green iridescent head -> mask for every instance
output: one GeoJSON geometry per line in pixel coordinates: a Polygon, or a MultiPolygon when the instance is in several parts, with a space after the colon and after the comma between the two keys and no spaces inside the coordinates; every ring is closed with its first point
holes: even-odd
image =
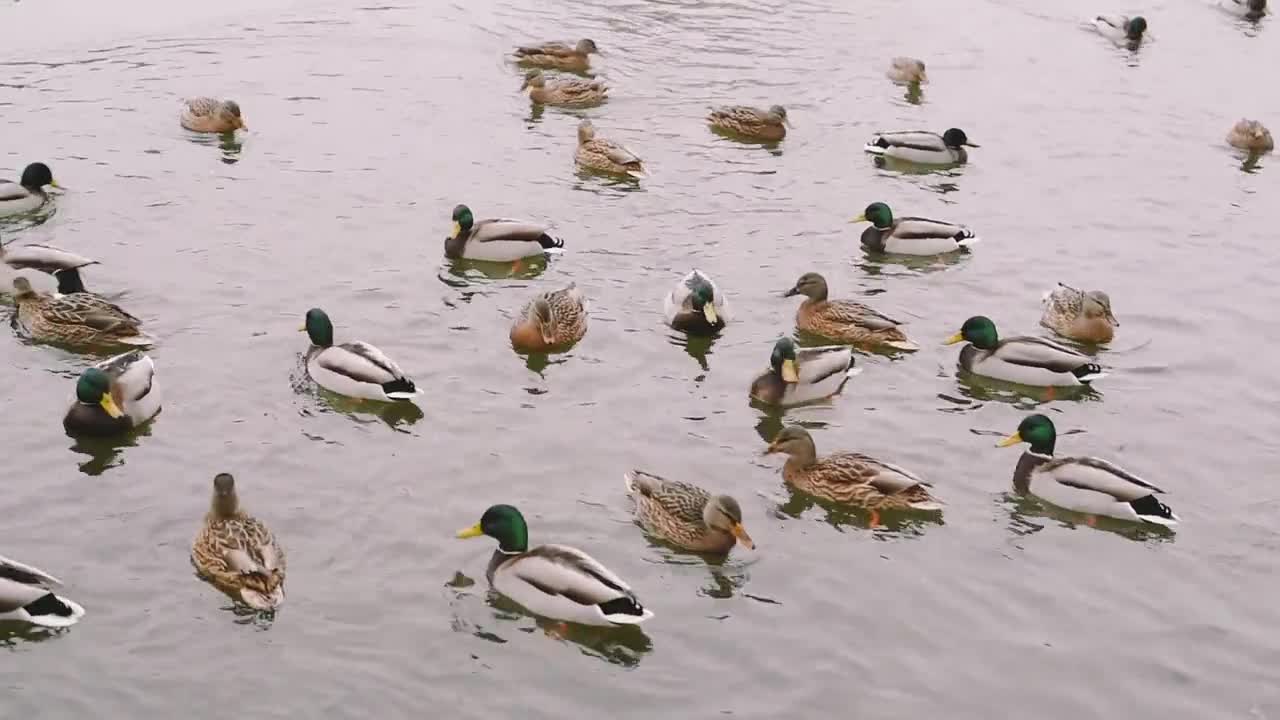
{"type": "Polygon", "coordinates": [[[524,553],[528,547],[528,532],[525,519],[518,509],[511,505],[499,504],[487,509],[478,523],[457,533],[457,538],[469,538],[486,535],[499,541],[499,547],[504,553],[524,553]]]}

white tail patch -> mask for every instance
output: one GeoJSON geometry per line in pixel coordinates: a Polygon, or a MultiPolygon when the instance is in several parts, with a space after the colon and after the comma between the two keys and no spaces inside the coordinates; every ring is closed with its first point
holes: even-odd
{"type": "Polygon", "coordinates": [[[419,391],[411,392],[398,391],[394,392],[386,393],[387,397],[392,400],[406,400],[404,401],[412,400],[421,394],[419,391]]]}
{"type": "Polygon", "coordinates": [[[1167,527],[1174,527],[1181,521],[1176,514],[1171,513],[1172,518],[1165,518],[1160,516],[1139,514],[1137,517],[1143,521],[1148,523],[1155,524],[1167,527]]]}
{"type": "Polygon", "coordinates": [[[864,151],[874,155],[885,155],[887,148],[882,147],[874,143],[869,143],[864,146],[864,151]]]}
{"type": "Polygon", "coordinates": [[[638,491],[635,485],[635,474],[630,471],[624,473],[623,479],[626,490],[629,494],[634,494],[638,491]]]}
{"type": "Polygon", "coordinates": [[[956,243],[961,247],[969,247],[980,243],[981,239],[977,236],[972,236],[974,237],[965,238],[961,240],[956,243]]]}
{"type": "Polygon", "coordinates": [[[884,343],[889,347],[905,351],[915,351],[919,350],[919,346],[916,344],[905,340],[903,341],[889,341],[884,343]]]}
{"type": "Polygon", "coordinates": [[[156,343],[155,338],[145,334],[119,339],[118,342],[124,345],[140,347],[150,347],[156,343]]]}
{"type": "Polygon", "coordinates": [[[845,378],[851,378],[862,373],[864,369],[860,366],[851,366],[845,374],[845,378]]]}
{"type": "Polygon", "coordinates": [[[1080,377],[1079,380],[1082,383],[1088,383],[1108,377],[1109,373],[1105,372],[1100,372],[1098,373],[1090,374],[1080,377]]]}
{"type": "Polygon", "coordinates": [[[642,171],[632,170],[627,170],[626,173],[629,176],[638,179],[644,179],[648,177],[646,173],[642,171]]]}
{"type": "Polygon", "coordinates": [[[910,503],[910,508],[921,511],[939,511],[943,510],[944,506],[942,503],[935,501],[922,501],[910,503]]]}
{"type": "Polygon", "coordinates": [[[642,615],[617,614],[607,615],[602,615],[605,619],[614,624],[621,625],[638,625],[654,617],[654,613],[645,608],[642,615]]]}

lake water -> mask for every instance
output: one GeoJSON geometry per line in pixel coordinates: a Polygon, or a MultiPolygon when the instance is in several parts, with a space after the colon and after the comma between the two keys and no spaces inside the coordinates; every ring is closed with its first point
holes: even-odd
{"type": "Polygon", "coordinates": [[[1081,29],[1082,9],[1011,0],[955,3],[530,2],[232,2],[195,10],[150,0],[111,5],[27,0],[0,7],[0,167],[7,177],[42,159],[68,189],[45,220],[0,227],[7,240],[52,243],[102,260],[85,281],[140,316],[162,342],[154,351],[166,408],[149,429],[122,447],[84,447],[64,435],[59,421],[86,358],[10,336],[0,343],[5,405],[0,551],[58,574],[89,615],[65,634],[0,628],[2,717],[605,717],[1280,718],[1280,560],[1276,359],[1276,159],[1245,169],[1222,138],[1242,115],[1280,126],[1280,100],[1267,73],[1280,64],[1275,18],[1242,25],[1206,1],[1147,6],[1153,41],[1134,56],[1081,29]],[[938,346],[970,314],[989,314],[1006,333],[1035,332],[1040,294],[1058,281],[1109,291],[1122,327],[1101,361],[1114,371],[1085,398],[1016,397],[956,377],[956,348],[938,346]],[[523,508],[533,539],[582,546],[629,581],[656,615],[639,633],[555,627],[485,597],[483,573],[493,541],[455,542],[452,534],[497,501],[523,508]],[[823,271],[838,296],[858,296],[903,319],[922,351],[899,358],[859,355],[863,371],[834,402],[775,415],[750,407],[746,390],[798,306],[779,293],[807,270],[823,271]],[[1083,523],[1010,494],[1018,451],[993,448],[1034,407],[1056,418],[1060,452],[1107,456],[1165,488],[1183,523],[1174,535],[1083,523]],[[928,476],[948,506],[940,522],[896,520],[885,527],[793,497],[761,449],[785,420],[810,426],[820,450],[864,450],[928,476]],[[288,603],[273,620],[244,615],[194,575],[187,556],[217,471],[235,472],[247,507],[270,524],[289,554],[288,603]],[[631,522],[621,474],[635,466],[737,495],[758,548],[716,564],[651,543],[631,522]],[[426,390],[420,411],[370,412],[317,393],[304,376],[301,316],[312,305],[328,309],[340,339],[364,339],[386,349],[426,390]],[[605,50],[595,67],[614,87],[608,104],[585,112],[532,112],[504,55],[518,41],[587,37],[605,50]],[[509,274],[447,264],[441,246],[457,202],[480,215],[549,220],[568,246],[564,254],[509,274]],[[862,254],[849,218],[877,199],[900,212],[966,222],[984,238],[973,254],[940,264],[888,265],[862,254]],[[530,362],[510,350],[506,329],[530,294],[574,281],[591,299],[591,329],[570,354],[530,362]],[[982,146],[963,169],[923,175],[879,169],[860,150],[873,130],[956,127],[982,146]],[[695,265],[728,291],[738,319],[713,343],[686,344],[662,325],[661,297],[695,265]],[[581,115],[649,160],[652,177],[635,186],[579,177],[573,167],[574,129],[581,115]],[[735,143],[706,130],[707,105],[783,103],[796,127],[776,149],[735,143]],[[250,128],[241,145],[195,141],[177,126],[178,98],[202,93],[237,98],[250,128]],[[891,56],[924,57],[932,80],[918,106],[882,76],[891,56]]]}

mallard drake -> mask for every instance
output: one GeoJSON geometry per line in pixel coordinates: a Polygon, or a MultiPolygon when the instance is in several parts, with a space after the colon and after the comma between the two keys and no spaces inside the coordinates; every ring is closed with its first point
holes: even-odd
{"type": "Polygon", "coordinates": [[[1258,121],[1242,119],[1232,128],[1227,137],[1227,142],[1232,146],[1238,149],[1257,154],[1271,152],[1274,148],[1274,141],[1269,130],[1258,121]]]}
{"type": "Polygon", "coordinates": [[[579,72],[587,70],[590,63],[589,54],[600,52],[592,39],[581,39],[573,47],[561,42],[549,42],[532,46],[520,46],[514,49],[514,55],[518,63],[530,66],[579,72]]]}
{"type": "Polygon", "coordinates": [[[676,330],[692,334],[714,334],[723,329],[730,318],[727,300],[710,277],[695,268],[678,282],[664,300],[664,315],[667,324],[676,330]]]}
{"type": "Polygon", "coordinates": [[[162,399],[159,385],[154,379],[155,368],[153,360],[140,350],[134,350],[105,360],[83,371],[76,383],[75,399],[66,412],[63,422],[64,429],[70,434],[105,437],[127,432],[148,422],[160,412],[162,399]]]}
{"type": "Polygon", "coordinates": [[[526,352],[543,352],[570,346],[582,339],[587,329],[588,319],[587,308],[584,295],[572,282],[567,288],[541,293],[531,300],[524,306],[510,331],[510,340],[516,349],[526,352]]]}
{"type": "Polygon", "coordinates": [[[552,237],[546,227],[535,223],[508,219],[490,219],[475,221],[472,211],[465,205],[457,205],[452,212],[453,228],[445,243],[445,256],[451,259],[467,259],[497,262],[512,262],[528,257],[541,255],[550,250],[564,248],[563,240],[552,237]]]}
{"type": "Polygon", "coordinates": [[[36,162],[26,166],[18,182],[0,181],[0,216],[16,215],[34,211],[42,207],[48,199],[44,186],[59,187],[53,178],[50,168],[44,163],[36,162]]]}
{"type": "Polygon", "coordinates": [[[1092,22],[1095,29],[1102,35],[1117,45],[1135,48],[1141,43],[1148,26],[1146,20],[1141,16],[1130,17],[1122,15],[1099,15],[1092,22]]]}
{"type": "Polygon", "coordinates": [[[653,613],[642,606],[629,586],[610,570],[581,550],[567,546],[550,544],[528,549],[528,530],[524,517],[517,508],[509,505],[494,505],[487,509],[478,523],[457,533],[458,539],[488,535],[499,542],[486,570],[486,577],[493,588],[529,611],[548,618],[598,626],[637,625],[653,617],[653,613]]]}
{"type": "Polygon", "coordinates": [[[852,223],[871,222],[873,226],[862,232],[861,243],[868,250],[893,254],[928,256],[952,252],[970,247],[981,240],[967,227],[953,223],[917,217],[895,218],[889,206],[882,202],[875,202],[867,206],[863,214],[853,219],[852,223]]]}
{"type": "Polygon", "coordinates": [[[248,129],[243,120],[240,107],[235,101],[204,97],[199,97],[184,100],[180,120],[181,126],[190,131],[204,133],[229,133],[239,129],[248,129]]]}
{"type": "Polygon", "coordinates": [[[782,471],[784,480],[790,485],[810,495],[833,502],[851,505],[874,511],[891,509],[929,511],[939,511],[944,506],[929,493],[930,484],[904,469],[859,453],[840,452],[818,458],[812,436],[801,426],[786,426],[768,446],[765,453],[785,453],[788,457],[782,471]]]}
{"type": "Polygon", "coordinates": [[[765,404],[787,407],[827,398],[839,392],[847,379],[853,374],[852,368],[854,361],[851,348],[847,346],[827,346],[798,349],[792,337],[783,336],[775,344],[771,354],[770,367],[752,382],[750,397],[765,404]]]}
{"type": "Polygon", "coordinates": [[[304,326],[300,330],[308,333],[312,346],[308,352],[306,364],[308,374],[319,385],[327,390],[347,397],[389,402],[411,400],[419,394],[414,382],[406,376],[399,366],[379,349],[367,343],[358,341],[335,345],[333,339],[333,326],[326,312],[318,308],[312,308],[306,313],[304,326]]]}
{"type": "Polygon", "coordinates": [[[1043,414],[1032,414],[1023,419],[1017,431],[1000,441],[997,446],[1005,447],[1025,442],[1031,446],[1020,458],[1014,474],[1015,489],[1022,494],[1030,493],[1056,506],[1077,512],[1168,526],[1174,525],[1180,520],[1168,506],[1158,501],[1154,495],[1165,492],[1158,487],[1107,461],[1091,457],[1054,457],[1056,431],[1053,422],[1043,414]]]}
{"type": "Polygon", "coordinates": [[[1112,312],[1109,296],[1103,291],[1084,291],[1059,283],[1057,287],[1044,295],[1042,303],[1043,311],[1040,324],[1064,337],[1080,341],[1098,344],[1108,343],[1114,338],[1114,328],[1120,324],[1112,312]]]}
{"type": "Polygon", "coordinates": [[[857,302],[849,300],[829,300],[827,283],[821,274],[810,272],[801,276],[793,287],[785,293],[784,298],[802,294],[807,298],[796,312],[796,325],[800,330],[841,342],[861,345],[884,346],[907,351],[917,350],[918,346],[908,340],[900,327],[901,323],[857,302]]]}
{"type": "Polygon", "coordinates": [[[123,345],[148,346],[154,343],[154,338],[142,332],[140,320],[99,296],[85,292],[55,296],[35,292],[27,278],[19,275],[13,282],[18,321],[34,340],[75,345],[123,345]]]}
{"type": "Polygon", "coordinates": [[[269,528],[261,521],[241,509],[233,475],[221,472],[214,479],[210,508],[192,544],[191,560],[200,575],[220,590],[256,610],[273,611],[285,601],[286,557],[269,528]]]}
{"type": "MultiPolygon", "coordinates": [[[[16,271],[32,270],[37,272],[24,274],[37,292],[56,292],[63,294],[85,291],[79,269],[99,262],[77,254],[50,246],[35,244],[16,246],[0,241],[0,261],[9,269],[16,271]],[[37,287],[36,283],[45,279],[47,275],[53,277],[37,287]]],[[[6,288],[12,285],[13,276],[5,276],[3,281],[6,288]]]]}
{"type": "Polygon", "coordinates": [[[1239,17],[1252,21],[1256,21],[1262,18],[1266,13],[1266,0],[1222,0],[1221,6],[1239,17]]]}
{"type": "Polygon", "coordinates": [[[610,140],[596,137],[594,125],[587,118],[580,122],[578,129],[578,145],[575,158],[577,165],[581,168],[616,175],[626,175],[636,178],[644,178],[646,174],[641,159],[627,148],[610,140]]]}
{"type": "Polygon", "coordinates": [[[785,108],[780,105],[774,105],[766,110],[745,106],[725,106],[712,109],[707,119],[711,126],[715,129],[749,139],[768,142],[780,141],[785,138],[790,123],[785,108]]]}
{"type": "Polygon", "coordinates": [[[906,57],[896,57],[891,60],[890,66],[886,73],[887,77],[895,83],[903,85],[918,84],[928,84],[925,62],[917,59],[906,57]]]}
{"type": "Polygon", "coordinates": [[[527,73],[520,88],[521,92],[528,90],[528,96],[533,103],[545,105],[566,105],[579,106],[597,104],[607,99],[608,88],[603,81],[561,77],[549,82],[541,70],[534,69],[527,73]]]}
{"type": "Polygon", "coordinates": [[[1024,336],[1000,339],[994,324],[990,319],[982,316],[975,316],[966,320],[960,331],[946,340],[944,344],[970,343],[960,350],[959,367],[972,373],[1008,382],[1030,386],[1049,387],[1082,386],[1106,376],[1102,367],[1092,361],[1089,357],[1057,343],[1043,338],[1024,336]]]}
{"type": "Polygon", "coordinates": [[[64,628],[76,624],[85,614],[83,607],[68,598],[55,594],[52,589],[63,585],[57,578],[37,568],[0,556],[0,621],[18,621],[51,628],[64,628]]]}
{"type": "Polygon", "coordinates": [[[725,554],[739,541],[749,549],[755,549],[755,544],[743,526],[741,507],[735,499],[727,495],[712,495],[705,490],[689,483],[673,481],[639,470],[633,470],[623,475],[627,494],[633,499],[635,517],[646,532],[683,549],[698,552],[725,554]]]}
{"type": "Polygon", "coordinates": [[[876,134],[864,148],[866,152],[896,160],[920,164],[947,165],[965,163],[968,159],[966,147],[981,147],[968,141],[967,136],[964,131],[957,128],[950,128],[941,135],[925,131],[903,131],[876,134]]]}

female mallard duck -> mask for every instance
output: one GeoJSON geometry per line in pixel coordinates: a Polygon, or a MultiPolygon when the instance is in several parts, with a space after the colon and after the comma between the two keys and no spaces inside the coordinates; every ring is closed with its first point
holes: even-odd
{"type": "Polygon", "coordinates": [[[1053,422],[1043,414],[1033,414],[1023,419],[1016,432],[1000,441],[997,446],[1004,447],[1024,442],[1030,443],[1030,449],[1023,453],[1015,470],[1014,485],[1018,493],[1030,493],[1056,506],[1077,512],[1168,526],[1174,526],[1180,519],[1169,508],[1154,497],[1164,491],[1112,463],[1093,457],[1054,457],[1056,431],[1053,422]]]}
{"type": "Polygon", "coordinates": [[[1103,291],[1084,291],[1059,283],[1057,288],[1045,294],[1042,304],[1044,310],[1039,324],[1060,335],[1075,340],[1097,344],[1110,343],[1114,336],[1114,328],[1119,324],[1112,312],[1109,296],[1103,291]]]}
{"type": "Polygon", "coordinates": [[[968,160],[966,147],[981,147],[975,144],[970,143],[964,131],[957,128],[950,128],[941,135],[925,131],[905,131],[876,134],[863,149],[869,153],[901,161],[919,164],[948,165],[964,163],[968,160]]]}
{"type": "Polygon", "coordinates": [[[304,327],[300,330],[308,333],[312,346],[308,352],[306,366],[309,375],[316,383],[327,390],[347,397],[388,402],[411,400],[419,394],[414,382],[406,376],[399,366],[379,349],[369,344],[358,341],[335,345],[333,341],[333,326],[326,312],[318,308],[312,308],[306,312],[304,327]]]}
{"type": "Polygon", "coordinates": [[[974,316],[965,321],[960,332],[949,338],[944,344],[969,343],[960,351],[959,366],[972,373],[1008,382],[1030,386],[1049,387],[1082,386],[1104,377],[1103,369],[1087,356],[1047,339],[1028,336],[1019,336],[1001,340],[991,319],[981,316],[974,316]]]}
{"type": "Polygon", "coordinates": [[[517,62],[523,65],[576,72],[586,71],[590,63],[589,54],[600,52],[592,39],[581,39],[573,47],[561,42],[549,42],[538,45],[517,47],[514,52],[517,62]]]}
{"type": "Polygon", "coordinates": [[[59,186],[54,180],[49,167],[41,161],[27,165],[18,182],[0,181],[0,217],[21,214],[37,210],[49,199],[44,187],[48,186],[58,188],[59,186]]]}
{"type": "Polygon", "coordinates": [[[775,142],[784,139],[790,125],[785,108],[780,105],[775,105],[766,110],[745,106],[726,106],[713,109],[708,116],[708,121],[713,128],[728,133],[754,140],[769,142],[775,142]]]}
{"type": "Polygon", "coordinates": [[[1148,26],[1146,20],[1141,16],[1130,17],[1121,15],[1099,15],[1092,22],[1095,29],[1102,35],[1117,45],[1136,49],[1143,39],[1148,26]]]}
{"type": "Polygon", "coordinates": [[[180,121],[182,127],[190,131],[202,133],[229,133],[239,129],[248,129],[242,118],[240,106],[234,101],[217,99],[206,96],[184,100],[180,121]]]}
{"type": "Polygon", "coordinates": [[[1227,142],[1235,148],[1256,154],[1271,152],[1274,148],[1274,141],[1269,130],[1258,121],[1242,119],[1232,128],[1227,137],[1227,142]]]}
{"type": "Polygon", "coordinates": [[[142,332],[140,320],[95,294],[84,292],[55,296],[35,292],[27,278],[19,276],[13,282],[18,321],[34,340],[75,345],[123,345],[146,346],[153,344],[154,339],[142,332]]]}
{"type": "Polygon", "coordinates": [[[493,588],[529,611],[548,618],[598,626],[637,625],[653,617],[653,613],[642,606],[629,586],[610,570],[581,550],[561,545],[542,545],[529,550],[527,524],[519,510],[509,505],[495,505],[488,508],[478,523],[457,533],[458,538],[470,538],[487,535],[500,542],[486,569],[486,577],[493,588]]]}
{"type": "Polygon", "coordinates": [[[699,270],[694,269],[678,282],[664,300],[664,314],[666,323],[674,329],[687,333],[708,335],[716,333],[723,329],[730,318],[727,300],[713,281],[699,270]]]}
{"type": "MultiPolygon", "coordinates": [[[[63,294],[85,291],[79,269],[99,262],[55,247],[37,244],[29,244],[15,247],[0,241],[0,262],[13,271],[33,270],[37,272],[24,274],[37,292],[56,292],[63,294]],[[35,283],[44,281],[39,287],[35,283]],[[53,279],[47,279],[47,275],[51,275],[53,279]]],[[[11,286],[13,277],[7,275],[3,281],[6,288],[11,286]]]]}
{"type": "Polygon", "coordinates": [[[233,476],[227,473],[220,473],[214,479],[211,506],[192,545],[191,560],[200,575],[220,590],[256,610],[273,611],[285,601],[284,587],[286,568],[285,554],[266,525],[241,509],[233,476]]]}
{"type": "Polygon", "coordinates": [[[563,241],[550,236],[547,228],[536,223],[506,219],[489,219],[476,221],[471,210],[465,205],[457,205],[452,212],[453,228],[445,243],[445,256],[451,259],[466,259],[497,262],[510,262],[543,254],[550,250],[563,248],[563,241]]]}
{"type": "Polygon", "coordinates": [[[1233,14],[1244,19],[1252,21],[1256,21],[1262,18],[1266,13],[1266,0],[1222,0],[1221,5],[1227,10],[1233,14]]]}
{"type": "Polygon", "coordinates": [[[928,82],[925,63],[917,59],[906,57],[897,57],[892,59],[886,75],[894,83],[903,85],[918,84],[924,84],[928,82]]]}
{"type": "Polygon", "coordinates": [[[57,578],[37,568],[0,556],[0,621],[18,621],[51,628],[63,628],[76,624],[85,613],[84,609],[72,600],[55,594],[52,589],[63,584],[57,578]]]}
{"type": "Polygon", "coordinates": [[[636,178],[644,178],[646,174],[641,159],[627,148],[610,140],[596,137],[594,125],[589,120],[585,119],[580,122],[578,129],[578,145],[575,158],[577,165],[581,168],[614,175],[626,175],[636,178]]]}
{"type": "Polygon", "coordinates": [[[753,541],[743,526],[741,507],[735,499],[726,495],[713,496],[704,489],[688,483],[668,480],[639,470],[634,470],[623,475],[627,493],[634,501],[635,517],[646,532],[683,549],[698,552],[727,554],[738,541],[749,549],[756,548],[753,541]]]}
{"type": "Polygon", "coordinates": [[[798,349],[792,338],[784,336],[776,342],[771,355],[771,367],[752,382],[751,398],[767,404],[786,407],[824,399],[839,392],[847,379],[853,374],[852,368],[854,361],[851,348],[847,346],[827,346],[798,349]]]}
{"type": "Polygon", "coordinates": [[[573,78],[559,78],[549,83],[541,70],[534,69],[527,73],[520,89],[521,93],[527,89],[532,103],[544,105],[567,105],[578,106],[596,104],[606,100],[608,89],[602,80],[585,80],[573,78]]]}
{"type": "Polygon", "coordinates": [[[872,226],[864,231],[861,237],[861,244],[868,250],[893,254],[928,256],[947,253],[967,248],[979,242],[979,238],[967,227],[947,222],[915,217],[895,218],[889,206],[882,202],[876,202],[867,206],[863,214],[853,219],[854,223],[871,222],[872,226]]]}
{"type": "Polygon", "coordinates": [[[827,283],[821,274],[810,272],[801,276],[793,288],[787,291],[784,296],[804,295],[806,299],[797,311],[796,324],[800,330],[841,342],[862,345],[886,346],[900,350],[911,351],[917,350],[918,346],[908,340],[900,328],[901,323],[857,302],[849,300],[829,300],[827,283]]]}
{"type": "Polygon", "coordinates": [[[544,352],[554,349],[566,348],[578,342],[586,333],[588,321],[587,309],[584,294],[572,283],[563,289],[541,293],[526,304],[510,331],[510,340],[516,349],[525,352],[544,352]]]}
{"type": "Polygon", "coordinates": [[[812,436],[801,426],[788,426],[783,429],[768,446],[766,453],[785,453],[788,457],[781,473],[788,484],[810,495],[833,502],[851,505],[874,511],[890,509],[928,511],[940,511],[943,506],[928,490],[929,484],[906,470],[859,453],[841,452],[818,458],[812,436]]]}
{"type": "Polygon", "coordinates": [[[85,370],[77,381],[74,401],[66,412],[63,422],[64,429],[70,434],[105,437],[125,433],[146,423],[156,416],[161,409],[161,392],[154,378],[155,366],[151,358],[138,349],[101,362],[85,370]]]}

